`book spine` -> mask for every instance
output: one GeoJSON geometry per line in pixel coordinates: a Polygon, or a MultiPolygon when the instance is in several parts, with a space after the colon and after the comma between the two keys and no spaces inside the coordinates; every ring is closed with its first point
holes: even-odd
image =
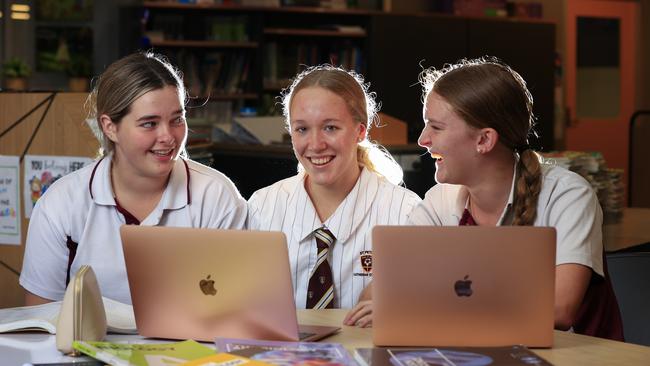
{"type": "Polygon", "coordinates": [[[101,350],[100,349],[82,341],[73,341],[73,348],[79,351],[100,361],[106,362],[108,364],[114,366],[132,366],[129,362],[112,355],[101,350]]]}

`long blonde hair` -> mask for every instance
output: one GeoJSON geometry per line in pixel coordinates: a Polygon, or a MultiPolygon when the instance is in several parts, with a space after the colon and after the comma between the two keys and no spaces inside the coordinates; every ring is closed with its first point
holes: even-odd
{"type": "Polygon", "coordinates": [[[514,199],[514,218],[513,225],[532,225],[535,220],[537,203],[541,186],[541,157],[528,145],[528,138],[534,131],[533,99],[522,77],[507,65],[495,58],[487,57],[471,60],[463,60],[456,64],[448,65],[439,70],[432,68],[423,71],[420,76],[420,81],[423,87],[423,103],[431,91],[441,96],[468,125],[478,128],[490,127],[496,130],[499,135],[499,141],[520,157],[517,166],[514,199]]]}
{"type": "Polygon", "coordinates": [[[382,146],[370,141],[369,136],[371,127],[378,120],[377,113],[379,107],[375,100],[375,92],[369,92],[369,88],[360,74],[330,65],[325,64],[308,68],[296,76],[290,86],[282,92],[281,100],[283,113],[288,130],[290,123],[290,110],[292,98],[301,90],[311,87],[319,87],[329,91],[339,96],[345,101],[349,111],[355,121],[366,125],[366,137],[357,144],[357,160],[360,165],[384,177],[394,184],[402,184],[403,174],[402,169],[388,152],[382,146]]]}
{"type": "MultiPolygon", "coordinates": [[[[117,125],[130,111],[132,103],[143,95],[153,90],[161,89],[167,86],[172,86],[176,88],[184,104],[187,98],[186,91],[179,71],[172,66],[163,56],[148,52],[131,54],[114,62],[97,78],[95,86],[87,98],[85,107],[88,111],[88,117],[87,121],[100,143],[99,156],[105,156],[110,154],[115,150],[115,145],[105,134],[98,120],[99,116],[106,114],[117,125]]],[[[181,149],[181,156],[187,156],[184,145],[181,149]]]]}

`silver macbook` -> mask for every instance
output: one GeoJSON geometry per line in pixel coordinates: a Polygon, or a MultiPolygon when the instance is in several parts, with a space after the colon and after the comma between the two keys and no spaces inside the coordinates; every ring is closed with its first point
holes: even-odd
{"type": "Polygon", "coordinates": [[[217,337],[296,341],[318,339],[334,332],[339,328],[309,326],[299,335],[286,240],[283,233],[275,232],[136,226],[129,225],[120,228],[131,295],[137,328],[140,334],[147,337],[212,341],[217,337]]]}
{"type": "Polygon", "coordinates": [[[387,346],[499,346],[521,344],[531,347],[551,347],[553,342],[556,233],[554,228],[522,226],[494,227],[470,226],[446,227],[422,226],[376,226],[372,231],[373,249],[373,339],[376,345],[387,346]]]}

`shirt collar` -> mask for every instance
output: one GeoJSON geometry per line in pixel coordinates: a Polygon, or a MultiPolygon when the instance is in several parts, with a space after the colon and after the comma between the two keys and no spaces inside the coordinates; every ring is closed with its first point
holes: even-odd
{"type": "MultiPolygon", "coordinates": [[[[312,210],[315,219],[311,225],[298,225],[294,226],[293,231],[294,236],[300,238],[301,243],[317,229],[324,225],[330,230],[336,239],[336,242],[346,242],[349,237],[356,231],[371,208],[378,190],[380,178],[374,173],[364,167],[354,187],[329,218],[323,224],[319,219],[312,202],[304,187],[304,180],[306,176],[303,172],[299,173],[299,181],[289,199],[290,204],[293,200],[305,200],[306,205],[305,216],[308,210],[312,210]]],[[[288,207],[293,206],[289,204],[288,207]]]]}
{"type": "Polygon", "coordinates": [[[89,187],[89,192],[91,197],[96,204],[103,205],[111,205],[116,206],[112,189],[110,171],[112,155],[109,155],[96,162],[91,174],[88,187],[89,187]]]}
{"type": "Polygon", "coordinates": [[[180,209],[191,203],[189,166],[185,160],[179,157],[175,162],[167,186],[159,204],[158,207],[164,210],[180,209]]]}
{"type": "MultiPolygon", "coordinates": [[[[184,159],[180,158],[176,160],[171,175],[157,209],[178,209],[191,204],[189,167],[184,159]]],[[[89,191],[91,196],[96,204],[117,206],[116,205],[112,188],[110,171],[112,159],[112,155],[109,155],[96,162],[90,177],[89,186],[89,191]]]]}

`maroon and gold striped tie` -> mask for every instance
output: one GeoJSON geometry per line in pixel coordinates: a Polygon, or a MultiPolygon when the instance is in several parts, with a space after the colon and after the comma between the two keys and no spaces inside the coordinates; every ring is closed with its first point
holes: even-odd
{"type": "Polygon", "coordinates": [[[336,239],[326,227],[322,227],[314,231],[314,235],[316,240],[318,251],[316,264],[313,272],[310,277],[307,295],[306,308],[311,309],[318,309],[333,308],[334,291],[332,271],[327,258],[328,258],[329,249],[336,239]]]}

